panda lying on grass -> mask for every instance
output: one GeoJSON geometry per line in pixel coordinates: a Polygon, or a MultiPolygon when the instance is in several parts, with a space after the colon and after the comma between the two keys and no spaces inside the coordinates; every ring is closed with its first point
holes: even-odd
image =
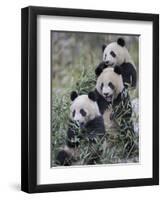
{"type": "Polygon", "coordinates": [[[102,71],[99,75],[97,79],[96,86],[97,101],[99,108],[99,109],[104,118],[105,125],[106,127],[109,122],[109,120],[113,121],[118,125],[121,135],[124,135],[125,141],[127,138],[129,139],[128,144],[128,148],[129,148],[133,145],[131,140],[130,142],[130,138],[135,134],[134,132],[133,123],[131,118],[132,116],[132,107],[129,94],[123,83],[121,72],[121,68],[118,66],[113,67],[115,68],[107,68],[102,71]],[[110,111],[111,109],[111,112],[107,112],[110,111]]]}
{"type": "Polygon", "coordinates": [[[122,79],[123,77],[123,82],[125,86],[126,87],[130,86],[130,87],[134,88],[136,87],[137,77],[135,66],[133,61],[126,47],[125,46],[125,42],[123,38],[120,38],[116,41],[118,42],[113,42],[107,45],[103,45],[103,60],[97,67],[95,71],[97,77],[100,75],[104,68],[110,67],[114,67],[118,65],[121,69],[122,79]]]}
{"type": "MultiPolygon", "coordinates": [[[[97,140],[102,138],[105,134],[105,130],[103,118],[99,110],[96,100],[96,96],[94,92],[89,92],[88,95],[78,95],[75,91],[71,93],[71,97],[72,103],[70,109],[70,120],[68,129],[67,134],[66,145],[59,151],[57,157],[56,155],[57,164],[62,165],[72,165],[72,163],[76,161],[75,156],[76,152],[78,152],[78,149],[82,140],[86,140],[88,141],[90,145],[96,143],[97,140]]],[[[94,152],[94,154],[90,156],[90,161],[88,157],[87,161],[87,164],[92,164],[97,160],[99,156],[99,152],[94,152]]]]}

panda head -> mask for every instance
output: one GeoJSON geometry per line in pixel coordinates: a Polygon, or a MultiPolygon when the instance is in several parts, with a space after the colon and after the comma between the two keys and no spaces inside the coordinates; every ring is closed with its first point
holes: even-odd
{"type": "Polygon", "coordinates": [[[103,61],[107,66],[111,66],[114,67],[116,65],[121,65],[123,63],[128,61],[129,59],[129,53],[126,47],[125,46],[125,42],[123,38],[119,38],[116,42],[113,42],[107,45],[103,45],[102,50],[103,48],[103,61]]]}
{"type": "Polygon", "coordinates": [[[80,127],[84,127],[90,120],[92,120],[98,116],[100,116],[100,112],[96,101],[96,96],[94,92],[89,92],[88,95],[78,95],[77,92],[73,91],[71,94],[71,99],[72,103],[70,109],[70,118],[77,123],[80,127]]]}
{"type": "Polygon", "coordinates": [[[101,96],[108,102],[113,102],[111,101],[117,97],[119,93],[121,93],[124,88],[123,80],[122,79],[121,71],[120,67],[117,66],[113,68],[108,68],[104,69],[100,75],[97,79],[96,85],[96,89],[101,96]]]}

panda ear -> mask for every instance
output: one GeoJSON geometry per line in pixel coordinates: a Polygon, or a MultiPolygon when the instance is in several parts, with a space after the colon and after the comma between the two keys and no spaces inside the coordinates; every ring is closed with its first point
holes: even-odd
{"type": "Polygon", "coordinates": [[[125,42],[123,38],[118,38],[117,42],[120,46],[124,47],[125,46],[125,42]]]}
{"type": "Polygon", "coordinates": [[[77,98],[78,95],[76,91],[72,91],[70,97],[72,102],[73,101],[77,98]]]}
{"type": "Polygon", "coordinates": [[[97,101],[97,97],[95,93],[95,92],[92,91],[88,93],[89,100],[90,99],[93,101],[97,101]]]}
{"type": "Polygon", "coordinates": [[[119,66],[115,66],[114,68],[114,72],[118,74],[118,75],[122,74],[121,68],[119,66]]]}
{"type": "Polygon", "coordinates": [[[102,51],[103,53],[107,45],[105,44],[103,44],[102,47],[102,51]]]}

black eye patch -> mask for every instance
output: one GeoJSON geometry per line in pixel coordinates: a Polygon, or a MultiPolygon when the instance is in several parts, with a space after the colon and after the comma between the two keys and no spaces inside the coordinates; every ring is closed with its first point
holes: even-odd
{"type": "Polygon", "coordinates": [[[114,86],[110,81],[108,84],[108,85],[113,91],[115,87],[114,86]]]}
{"type": "Polygon", "coordinates": [[[105,84],[101,83],[101,88],[100,86],[101,90],[103,89],[103,85],[105,84]]]}
{"type": "Polygon", "coordinates": [[[75,115],[75,109],[72,114],[73,118],[75,115]]]}
{"type": "Polygon", "coordinates": [[[83,117],[85,117],[87,113],[83,110],[85,109],[81,109],[80,112],[83,117]]]}
{"type": "Polygon", "coordinates": [[[115,58],[116,56],[116,54],[112,51],[111,50],[110,55],[115,58]]]}

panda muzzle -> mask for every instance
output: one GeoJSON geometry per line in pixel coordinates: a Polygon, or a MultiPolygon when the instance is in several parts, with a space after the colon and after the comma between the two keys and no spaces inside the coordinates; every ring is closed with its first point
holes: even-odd
{"type": "Polygon", "coordinates": [[[105,61],[105,65],[108,66],[113,66],[114,63],[112,63],[109,61],[105,61]]]}

